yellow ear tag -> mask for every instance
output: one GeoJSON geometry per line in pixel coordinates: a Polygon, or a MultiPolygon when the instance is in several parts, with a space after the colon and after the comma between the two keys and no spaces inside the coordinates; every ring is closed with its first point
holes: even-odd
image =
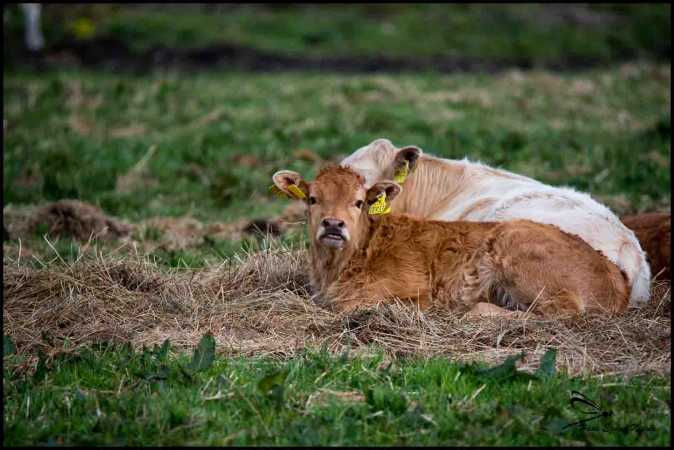
{"type": "Polygon", "coordinates": [[[391,209],[390,205],[386,205],[386,194],[385,192],[380,196],[379,196],[376,202],[371,205],[368,211],[368,215],[384,215],[389,213],[391,209]]]}
{"type": "Polygon", "coordinates": [[[292,184],[287,187],[287,188],[289,192],[293,194],[296,198],[300,199],[304,199],[307,197],[306,196],[303,191],[299,189],[296,185],[292,184]]]}
{"type": "Polygon", "coordinates": [[[275,185],[271,185],[268,190],[274,195],[280,198],[293,198],[287,194],[275,185]]]}
{"type": "Polygon", "coordinates": [[[404,166],[396,170],[394,174],[394,181],[400,184],[404,183],[409,173],[409,161],[406,160],[404,166]]]}

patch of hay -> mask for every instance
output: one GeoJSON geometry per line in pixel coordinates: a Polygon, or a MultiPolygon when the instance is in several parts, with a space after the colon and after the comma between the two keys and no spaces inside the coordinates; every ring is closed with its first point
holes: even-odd
{"type": "Polygon", "coordinates": [[[177,348],[192,348],[207,331],[214,335],[219,352],[229,355],[289,357],[306,348],[324,347],[333,352],[381,347],[391,355],[445,356],[454,360],[499,363],[509,356],[526,350],[523,368],[534,370],[547,349],[558,349],[558,368],[573,374],[618,374],[629,375],[647,372],[665,374],[671,373],[671,296],[669,283],[657,283],[653,289],[653,299],[648,305],[612,319],[590,315],[574,319],[555,320],[529,319],[501,319],[468,320],[450,311],[435,309],[422,312],[400,303],[347,315],[332,313],[313,304],[310,300],[306,252],[273,247],[262,252],[235,258],[219,266],[198,270],[164,270],[142,257],[122,259],[113,255],[87,254],[70,266],[55,264],[39,269],[24,267],[5,255],[3,277],[3,320],[6,334],[10,335],[20,352],[34,353],[38,347],[50,355],[60,352],[67,337],[72,348],[98,341],[131,342],[136,346],[160,344],[168,337],[177,348]]]}
{"type": "Polygon", "coordinates": [[[161,233],[161,237],[155,245],[146,245],[146,250],[150,251],[156,247],[160,247],[169,250],[175,250],[184,249],[200,245],[203,241],[204,231],[204,225],[199,221],[190,217],[181,217],[177,218],[169,217],[157,217],[146,220],[138,230],[142,232],[146,228],[153,228],[161,233]]]}
{"type": "Polygon", "coordinates": [[[202,245],[206,237],[217,239],[238,241],[250,236],[262,237],[279,236],[294,228],[300,228],[304,223],[304,206],[298,202],[292,202],[278,218],[249,220],[241,219],[226,223],[204,223],[192,217],[153,217],[136,224],[128,224],[107,215],[97,207],[88,203],[75,200],[62,200],[38,206],[22,206],[8,205],[2,210],[5,228],[5,240],[21,238],[25,240],[38,231],[44,231],[51,237],[72,237],[81,241],[88,241],[89,239],[110,240],[116,239],[135,240],[147,254],[159,248],[166,250],[182,250],[202,245]],[[157,232],[157,237],[136,239],[137,236],[145,236],[151,228],[157,232]],[[131,235],[134,230],[138,232],[131,235]]]}
{"type": "Polygon", "coordinates": [[[104,240],[128,236],[133,230],[133,226],[107,216],[98,208],[90,204],[76,200],[70,200],[66,199],[51,203],[34,210],[27,219],[25,225],[25,231],[35,234],[42,226],[48,235],[62,237],[72,237],[81,241],[87,241],[93,239],[104,240]]]}

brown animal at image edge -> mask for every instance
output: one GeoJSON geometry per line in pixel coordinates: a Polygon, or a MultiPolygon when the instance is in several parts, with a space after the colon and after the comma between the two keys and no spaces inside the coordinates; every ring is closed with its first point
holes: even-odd
{"type": "Polygon", "coordinates": [[[626,216],[620,218],[624,225],[633,231],[636,235],[643,249],[646,253],[648,261],[651,267],[651,272],[656,279],[665,279],[669,280],[671,276],[670,268],[671,264],[671,214],[663,213],[643,213],[634,215],[626,216]]]}
{"type": "Polygon", "coordinates": [[[506,222],[451,222],[419,220],[407,215],[389,215],[375,216],[368,214],[368,207],[384,194],[389,202],[401,191],[400,185],[391,181],[378,182],[366,190],[363,177],[349,168],[332,166],[323,169],[312,183],[308,183],[296,172],[280,171],[273,176],[275,186],[293,197],[307,202],[310,239],[311,280],[319,301],[333,309],[346,311],[399,298],[416,302],[424,309],[433,299],[453,309],[510,313],[506,310],[532,310],[547,316],[594,310],[610,314],[622,312],[627,308],[630,291],[626,278],[618,267],[582,240],[553,226],[522,220],[506,222]],[[300,188],[302,196],[293,195],[290,186],[300,188]]]}

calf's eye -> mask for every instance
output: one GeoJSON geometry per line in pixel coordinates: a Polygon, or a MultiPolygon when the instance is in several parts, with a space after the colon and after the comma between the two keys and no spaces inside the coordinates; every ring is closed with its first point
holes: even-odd
{"type": "Polygon", "coordinates": [[[309,199],[309,204],[312,205],[316,203],[316,198],[312,196],[310,196],[309,199]]]}
{"type": "Polygon", "coordinates": [[[360,209],[361,208],[362,208],[364,202],[362,200],[358,200],[355,204],[356,207],[360,209]]]}

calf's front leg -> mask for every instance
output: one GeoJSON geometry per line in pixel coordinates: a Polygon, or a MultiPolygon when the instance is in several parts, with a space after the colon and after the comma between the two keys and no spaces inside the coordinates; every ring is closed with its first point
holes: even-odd
{"type": "Polygon", "coordinates": [[[417,303],[422,309],[428,306],[430,302],[429,289],[421,289],[413,290],[411,285],[406,284],[402,286],[397,281],[386,279],[375,279],[363,276],[351,279],[347,282],[339,282],[329,288],[326,293],[324,305],[331,310],[339,312],[350,312],[360,308],[368,308],[384,303],[390,303],[397,299],[417,303]]]}

